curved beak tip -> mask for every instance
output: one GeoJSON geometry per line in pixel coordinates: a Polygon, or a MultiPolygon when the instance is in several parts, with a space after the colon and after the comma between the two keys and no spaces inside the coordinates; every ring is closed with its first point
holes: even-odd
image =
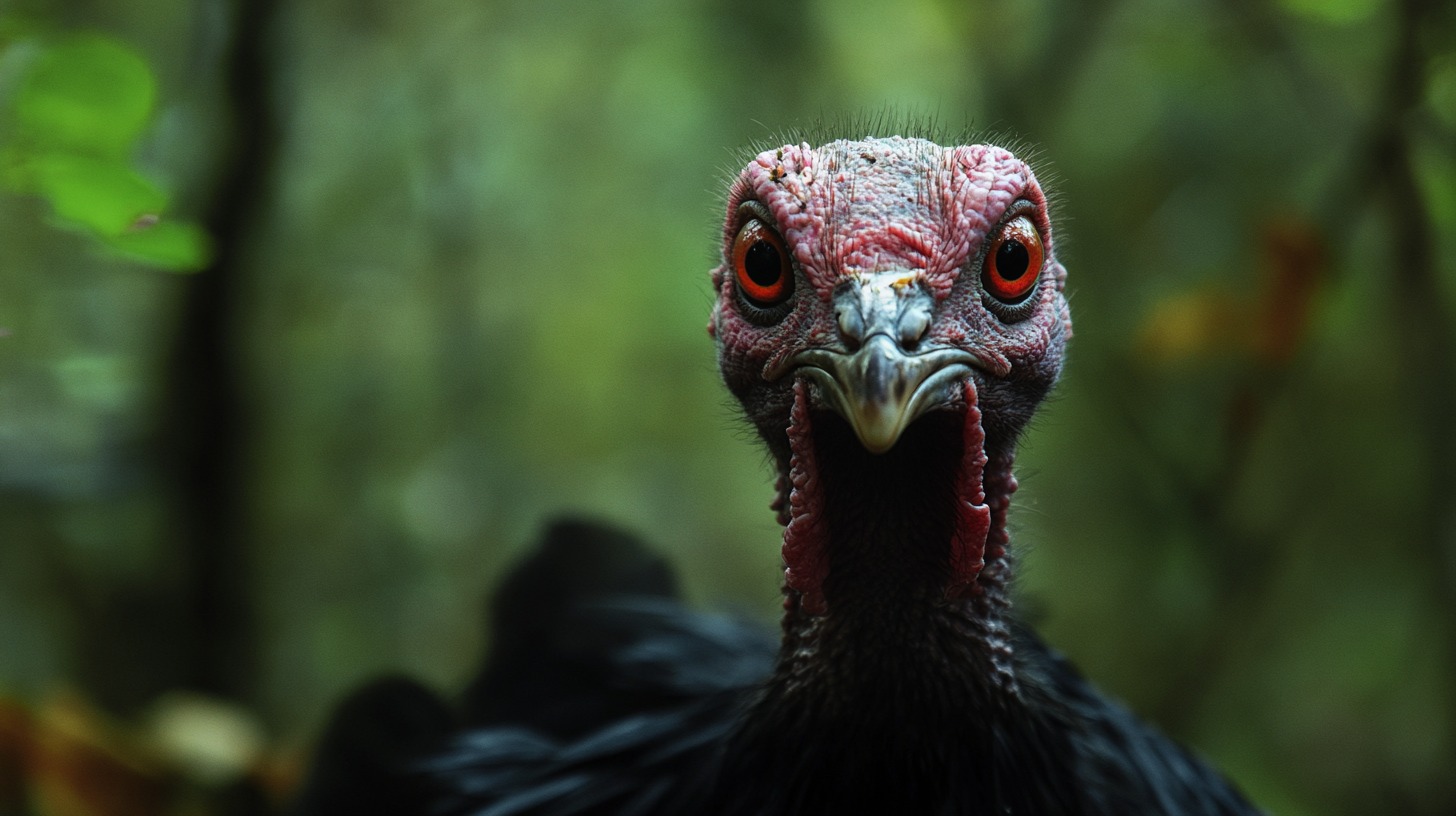
{"type": "Polygon", "coordinates": [[[899,428],[887,433],[878,429],[868,430],[856,427],[857,434],[862,444],[872,454],[882,454],[891,449],[898,440],[900,434],[899,428]]]}
{"type": "Polygon", "coordinates": [[[905,406],[902,401],[878,400],[861,400],[852,403],[846,416],[862,445],[871,453],[879,454],[888,451],[896,444],[906,425],[905,406]]]}
{"type": "Polygon", "coordinates": [[[885,338],[877,337],[853,354],[815,350],[804,356],[800,370],[818,383],[828,404],[850,424],[860,442],[869,453],[882,454],[893,448],[908,426],[921,415],[941,403],[951,382],[970,373],[972,360],[967,352],[953,349],[940,349],[916,355],[908,355],[885,338]]]}
{"type": "Polygon", "coordinates": [[[817,347],[803,350],[791,357],[791,366],[816,384],[825,403],[848,421],[866,450],[877,455],[889,451],[915,419],[944,402],[951,382],[970,373],[977,360],[967,349],[925,342],[934,300],[928,290],[915,284],[915,277],[902,270],[876,273],[835,294],[837,320],[847,348],[817,347]]]}

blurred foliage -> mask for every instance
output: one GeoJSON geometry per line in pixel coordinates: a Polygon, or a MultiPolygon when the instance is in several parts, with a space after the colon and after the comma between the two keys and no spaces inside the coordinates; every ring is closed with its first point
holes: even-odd
{"type": "Polygon", "coordinates": [[[768,3],[764,0],[293,2],[17,0],[0,25],[0,225],[0,693],[0,749],[0,804],[30,776],[28,806],[44,814],[102,812],[52,803],[86,791],[55,786],[37,735],[52,727],[142,770],[134,794],[189,809],[223,777],[277,796],[333,700],[371,674],[396,668],[458,690],[484,648],[481,598],[546,517],[565,509],[601,515],[642,531],[673,555],[695,600],[774,619],[778,576],[770,475],[719,386],[705,326],[723,175],[744,160],[742,149],[825,115],[895,106],[1033,145],[1039,173],[1056,195],[1058,250],[1069,270],[1076,338],[1064,381],[1024,443],[1015,525],[1025,609],[1102,686],[1210,756],[1269,810],[1283,814],[1453,813],[1456,798],[1456,236],[1456,8],[1418,0],[1029,0],[768,3]],[[237,513],[214,519],[213,540],[241,538],[246,634],[257,642],[226,688],[193,672],[200,559],[186,490],[209,460],[230,470],[237,513]],[[234,745],[221,778],[157,747],[154,712],[179,690],[203,691],[236,727],[183,718],[181,743],[234,745]],[[179,401],[178,394],[209,377],[231,384],[233,424],[179,401]],[[188,318],[216,325],[226,346],[197,357],[188,318]],[[211,262],[199,276],[138,275],[136,265],[192,269],[211,262]],[[238,71],[240,46],[261,50],[263,71],[238,71]],[[260,87],[266,110],[237,92],[239,75],[260,87]],[[260,200],[233,197],[237,178],[256,181],[260,200]],[[212,254],[189,219],[206,220],[219,247],[212,254]]]}
{"type": "Polygon", "coordinates": [[[161,218],[169,203],[165,193],[130,165],[131,150],[151,119],[157,85],[143,56],[115,39],[95,34],[47,35],[15,18],[0,17],[0,48],[4,49],[3,81],[14,86],[0,98],[6,115],[0,138],[0,179],[14,192],[37,195],[50,203],[61,224],[93,236],[114,252],[160,268],[189,272],[206,264],[208,243],[199,226],[161,218]]]}
{"type": "Polygon", "coordinates": [[[57,691],[32,709],[0,697],[0,813],[34,812],[48,816],[151,816],[155,814],[260,813],[269,808],[269,802],[283,801],[297,782],[298,758],[266,755],[256,720],[246,712],[214,700],[176,693],[160,697],[136,724],[121,723],[101,712],[76,692],[57,691]]]}

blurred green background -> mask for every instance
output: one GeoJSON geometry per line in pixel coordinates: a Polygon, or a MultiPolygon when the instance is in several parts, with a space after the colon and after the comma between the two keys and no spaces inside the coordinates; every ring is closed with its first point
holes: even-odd
{"type": "Polygon", "coordinates": [[[334,701],[369,676],[400,669],[449,692],[461,688],[483,649],[484,596],[548,517],[567,510],[617,521],[671,554],[694,602],[774,621],[779,577],[769,469],[719,386],[706,325],[724,176],[747,158],[744,148],[821,119],[891,108],[1029,148],[1051,191],[1077,331],[1064,380],[1023,445],[1014,541],[1021,551],[1022,608],[1104,688],[1213,758],[1259,802],[1277,814],[1456,813],[1456,6],[1435,0],[1090,0],[847,2],[592,0],[8,1],[0,19],[0,813],[227,812],[214,793],[241,778],[283,796],[334,701]],[[115,760],[143,781],[95,783],[115,760]]]}

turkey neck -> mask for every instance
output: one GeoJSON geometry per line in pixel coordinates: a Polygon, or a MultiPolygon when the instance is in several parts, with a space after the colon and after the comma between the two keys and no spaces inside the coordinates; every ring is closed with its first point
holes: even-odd
{"type": "Polygon", "coordinates": [[[994,790],[1006,717],[1022,705],[1012,672],[1006,596],[1005,513],[1012,488],[1010,451],[989,443],[983,481],[992,515],[983,568],[971,593],[948,594],[959,495],[955,492],[964,452],[964,415],[948,410],[917,419],[890,451],[876,456],[865,451],[842,418],[828,413],[814,414],[814,441],[826,563],[823,614],[808,611],[798,590],[786,586],[784,637],[775,672],[741,720],[723,752],[723,780],[758,780],[752,788],[717,789],[720,814],[860,812],[868,802],[895,801],[897,813],[941,813],[952,802],[974,801],[972,792],[994,790]]]}
{"type": "Polygon", "coordinates": [[[806,696],[794,702],[830,714],[842,707],[862,717],[864,704],[884,707],[886,694],[911,704],[923,696],[937,702],[929,716],[944,716],[944,699],[974,693],[979,685],[986,694],[1011,687],[1005,516],[1014,482],[1010,474],[1012,451],[988,439],[984,486],[992,512],[983,568],[972,591],[961,598],[950,597],[952,542],[957,533],[955,506],[967,498],[955,492],[964,452],[961,414],[949,410],[929,415],[912,425],[894,448],[882,454],[867,453],[845,421],[830,412],[815,413],[814,444],[821,484],[828,565],[823,588],[827,609],[823,615],[808,614],[789,593],[777,678],[795,678],[783,691],[806,696]]]}

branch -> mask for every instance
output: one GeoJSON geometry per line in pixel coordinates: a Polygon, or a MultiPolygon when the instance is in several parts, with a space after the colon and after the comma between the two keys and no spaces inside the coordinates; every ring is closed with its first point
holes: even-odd
{"type": "Polygon", "coordinates": [[[237,293],[247,274],[246,251],[264,205],[277,136],[268,84],[266,41],[274,5],[273,0],[249,0],[237,3],[231,54],[227,62],[227,85],[233,104],[235,151],[206,219],[217,249],[213,266],[188,280],[166,392],[170,399],[162,432],[171,443],[185,603],[183,629],[189,667],[186,685],[211,693],[245,699],[251,689],[257,652],[248,555],[247,455],[252,440],[240,386],[240,362],[232,335],[239,320],[237,293]]]}

